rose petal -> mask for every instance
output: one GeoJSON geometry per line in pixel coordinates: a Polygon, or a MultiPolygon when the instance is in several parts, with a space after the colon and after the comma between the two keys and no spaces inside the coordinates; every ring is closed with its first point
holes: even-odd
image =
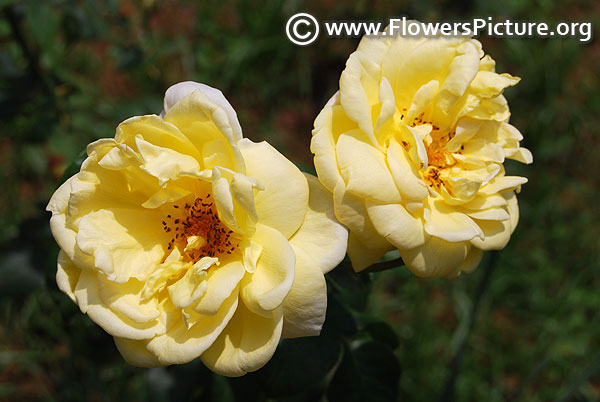
{"type": "Polygon", "coordinates": [[[347,230],[338,222],[335,216],[331,193],[324,188],[314,176],[305,173],[309,186],[310,193],[307,213],[301,226],[291,238],[289,243],[296,249],[301,249],[315,260],[323,273],[327,273],[339,264],[345,256],[348,236],[347,230]]]}

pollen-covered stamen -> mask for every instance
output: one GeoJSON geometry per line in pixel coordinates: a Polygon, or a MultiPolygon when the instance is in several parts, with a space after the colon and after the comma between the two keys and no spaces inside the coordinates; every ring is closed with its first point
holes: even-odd
{"type": "Polygon", "coordinates": [[[428,186],[438,191],[441,189],[442,181],[440,171],[437,167],[430,165],[423,174],[423,179],[428,186]]]}
{"type": "Polygon", "coordinates": [[[433,141],[428,147],[426,144],[426,150],[428,158],[428,165],[433,166],[439,169],[442,169],[446,167],[450,164],[448,159],[448,153],[445,148],[445,144],[441,145],[440,141],[433,141]]]}
{"type": "MultiPolygon", "coordinates": [[[[443,183],[441,172],[442,170],[455,164],[455,160],[451,153],[447,150],[446,146],[455,135],[455,131],[450,131],[437,126],[427,119],[423,113],[409,121],[406,119],[407,113],[407,109],[402,109],[401,118],[409,127],[414,127],[422,125],[431,125],[431,132],[424,138],[424,143],[428,161],[428,167],[420,172],[427,185],[436,190],[439,191],[443,183]]],[[[408,150],[409,145],[407,141],[402,141],[402,145],[408,150]]]]}
{"type": "Polygon", "coordinates": [[[209,194],[204,197],[197,197],[190,203],[172,205],[174,213],[166,215],[166,219],[162,221],[164,232],[174,234],[167,246],[168,251],[177,247],[186,261],[197,262],[203,257],[217,257],[224,254],[232,254],[239,247],[239,238],[220,221],[216,207],[211,195],[209,194]]]}

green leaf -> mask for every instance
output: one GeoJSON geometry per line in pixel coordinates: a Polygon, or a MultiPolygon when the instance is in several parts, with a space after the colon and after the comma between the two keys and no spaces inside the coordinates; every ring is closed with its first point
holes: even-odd
{"type": "Polygon", "coordinates": [[[295,162],[296,165],[302,172],[310,174],[314,176],[318,176],[317,175],[316,171],[313,165],[309,166],[299,162],[295,162]]]}
{"type": "Polygon", "coordinates": [[[275,354],[268,364],[257,373],[258,379],[264,392],[271,397],[291,396],[324,388],[324,382],[327,376],[339,359],[341,351],[340,339],[330,332],[316,337],[310,337],[282,340],[275,354]]]}
{"type": "Polygon", "coordinates": [[[35,2],[27,8],[27,18],[28,26],[33,38],[40,47],[44,48],[48,45],[57,40],[60,27],[60,16],[52,6],[47,2],[43,1],[35,2]]]}
{"type": "Polygon", "coordinates": [[[337,268],[332,271],[325,276],[328,282],[328,288],[332,288],[342,304],[356,310],[361,311],[365,310],[367,305],[369,294],[371,290],[371,281],[369,275],[358,275],[346,269],[337,268]]]}
{"type": "Polygon", "coordinates": [[[397,360],[391,348],[381,342],[369,341],[354,346],[346,345],[344,356],[330,384],[327,394],[328,400],[332,402],[393,401],[397,399],[398,385],[400,374],[400,368],[397,360]]]}
{"type": "Polygon", "coordinates": [[[363,313],[355,313],[354,316],[358,323],[358,325],[362,332],[371,339],[378,341],[388,346],[392,349],[396,349],[399,343],[397,334],[389,324],[372,315],[363,313]]]}
{"type": "Polygon", "coordinates": [[[323,327],[322,334],[326,333],[330,333],[334,336],[339,338],[345,336],[352,337],[358,330],[356,321],[354,317],[338,299],[336,294],[332,292],[328,292],[328,303],[325,322],[323,327]]]}

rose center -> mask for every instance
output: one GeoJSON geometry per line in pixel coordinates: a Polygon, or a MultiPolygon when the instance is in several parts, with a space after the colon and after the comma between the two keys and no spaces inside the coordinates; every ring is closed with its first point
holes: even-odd
{"type": "Polygon", "coordinates": [[[233,231],[229,230],[219,219],[217,209],[211,194],[201,197],[196,197],[192,202],[181,204],[173,204],[173,213],[167,215],[166,219],[162,221],[164,232],[174,234],[168,244],[167,249],[171,250],[177,247],[186,261],[195,262],[204,257],[217,257],[224,254],[231,254],[239,247],[239,240],[233,231]]]}
{"type": "MultiPolygon", "coordinates": [[[[424,139],[424,143],[428,159],[428,167],[421,171],[422,176],[427,185],[439,191],[443,183],[441,171],[446,168],[454,165],[456,161],[452,155],[447,149],[447,143],[454,137],[455,132],[441,129],[425,117],[424,112],[406,123],[412,127],[426,124],[431,126],[431,131],[424,139]]],[[[403,109],[402,119],[404,119],[407,109],[403,109]]]]}

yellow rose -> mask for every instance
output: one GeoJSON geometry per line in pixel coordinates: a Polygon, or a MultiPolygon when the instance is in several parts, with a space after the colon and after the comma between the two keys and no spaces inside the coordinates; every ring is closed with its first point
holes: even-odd
{"type": "Polygon", "coordinates": [[[88,146],[88,158],[83,162],[80,172],[66,181],[54,194],[48,205],[52,232],[61,249],[58,259],[57,284],[94,321],[113,336],[120,353],[130,364],[148,367],[188,362],[200,356],[206,366],[222,375],[237,376],[259,369],[271,358],[281,337],[319,335],[326,311],[326,288],[324,274],[337,265],[345,253],[348,232],[335,219],[329,194],[314,177],[304,174],[266,142],[255,143],[243,138],[235,112],[220,91],[202,84],[187,82],[172,87],[166,92],[164,118],[154,115],[130,118],[119,125],[114,139],[101,139],[88,146]]]}
{"type": "Polygon", "coordinates": [[[340,80],[340,88],[316,119],[311,146],[319,179],[333,194],[335,215],[350,230],[348,253],[357,272],[370,265],[390,250],[397,249],[408,268],[419,277],[455,277],[462,271],[469,272],[477,266],[484,250],[503,249],[518,222],[518,207],[515,193],[526,180],[522,177],[506,176],[503,165],[505,157],[531,164],[532,154],[518,145],[523,136],[508,121],[510,113],[502,91],[520,80],[507,74],[496,74],[494,61],[484,53],[478,41],[466,38],[363,38],[357,49],[349,58],[340,80]]]}

